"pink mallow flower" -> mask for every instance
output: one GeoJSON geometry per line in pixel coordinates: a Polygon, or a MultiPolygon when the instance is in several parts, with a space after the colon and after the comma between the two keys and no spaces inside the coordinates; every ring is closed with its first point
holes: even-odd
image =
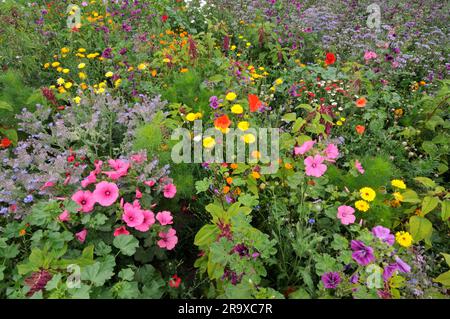
{"type": "Polygon", "coordinates": [[[81,190],[77,192],[70,198],[79,205],[80,205],[79,211],[81,211],[85,213],[88,213],[92,211],[96,202],[93,195],[90,191],[81,191],[81,190]]]}
{"type": "Polygon", "coordinates": [[[102,169],[103,161],[95,161],[94,165],[95,167],[94,173],[97,175],[100,174],[102,169]]]}
{"type": "Polygon", "coordinates": [[[122,219],[126,222],[127,226],[131,227],[135,227],[141,225],[143,222],[145,217],[144,216],[141,209],[136,207],[129,203],[125,203],[124,208],[124,214],[122,215],[122,219]]]}
{"type": "Polygon", "coordinates": [[[324,151],[327,162],[328,161],[335,162],[333,161],[339,157],[339,151],[336,145],[332,144],[329,144],[324,151]]]}
{"type": "Polygon", "coordinates": [[[156,218],[159,222],[160,224],[164,226],[166,225],[173,224],[173,218],[170,212],[168,211],[163,211],[158,213],[157,212],[156,218]]]}
{"type": "Polygon", "coordinates": [[[139,231],[144,232],[148,231],[150,228],[155,222],[155,217],[153,212],[148,210],[144,210],[142,211],[141,211],[144,217],[144,219],[142,223],[140,225],[136,226],[135,225],[135,229],[139,231]]]}
{"type": "Polygon", "coordinates": [[[122,235],[129,235],[130,233],[126,228],[125,226],[122,226],[120,227],[116,229],[115,228],[114,235],[116,237],[122,235]]]}
{"type": "Polygon", "coordinates": [[[294,149],[294,154],[297,155],[302,155],[306,153],[312,149],[316,142],[312,140],[313,141],[308,141],[304,143],[300,146],[296,146],[294,149]]]}
{"type": "Polygon", "coordinates": [[[58,217],[59,221],[63,222],[71,220],[70,219],[70,213],[66,210],[64,210],[63,213],[61,213],[58,217]]]}
{"type": "Polygon", "coordinates": [[[144,184],[150,187],[152,187],[157,183],[153,180],[148,180],[150,181],[144,181],[144,184]]]}
{"type": "Polygon", "coordinates": [[[305,168],[306,174],[307,176],[320,177],[327,171],[327,166],[323,163],[325,159],[325,158],[319,155],[315,155],[314,157],[312,156],[307,157],[304,161],[305,168]]]}
{"type": "Polygon", "coordinates": [[[131,159],[134,163],[141,164],[144,162],[145,162],[146,158],[147,158],[146,153],[137,153],[139,154],[135,154],[131,156],[131,159]]]}
{"type": "Polygon", "coordinates": [[[142,196],[142,192],[138,189],[140,188],[136,188],[136,192],[135,196],[137,199],[141,199],[143,195],[142,196]]]}
{"type": "Polygon", "coordinates": [[[101,206],[108,207],[115,203],[119,196],[119,189],[116,184],[104,181],[97,184],[95,189],[93,193],[94,198],[101,206]]]}
{"type": "Polygon", "coordinates": [[[172,228],[170,228],[167,233],[161,232],[159,233],[159,237],[162,239],[157,242],[157,243],[160,248],[164,248],[168,250],[172,250],[174,248],[178,241],[178,237],[176,235],[176,230],[172,228]]]}
{"type": "Polygon", "coordinates": [[[364,58],[366,61],[366,62],[372,59],[376,59],[377,58],[377,54],[375,52],[371,51],[366,51],[364,54],[364,58]]]}
{"type": "Polygon", "coordinates": [[[365,172],[365,171],[361,163],[357,160],[355,160],[355,167],[358,171],[360,174],[364,174],[365,172]]]}
{"type": "Polygon", "coordinates": [[[353,207],[343,205],[339,207],[338,206],[338,211],[337,216],[341,221],[342,224],[345,225],[353,224],[355,222],[355,218],[354,213],[355,211],[353,207]]]}
{"type": "Polygon", "coordinates": [[[169,184],[165,185],[163,190],[163,194],[165,198],[174,198],[176,194],[177,190],[175,185],[173,184],[169,184]]]}
{"type": "Polygon", "coordinates": [[[86,229],[83,229],[83,230],[75,234],[76,239],[81,243],[84,243],[88,232],[86,229]]]}
{"type": "Polygon", "coordinates": [[[130,163],[120,160],[109,160],[108,162],[109,166],[114,170],[112,171],[107,171],[102,173],[106,175],[111,179],[114,180],[117,180],[124,176],[126,176],[130,167],[130,163]]]}
{"type": "Polygon", "coordinates": [[[81,181],[81,185],[84,189],[85,188],[90,185],[96,183],[97,179],[95,172],[96,171],[92,171],[85,179],[81,181]]]}

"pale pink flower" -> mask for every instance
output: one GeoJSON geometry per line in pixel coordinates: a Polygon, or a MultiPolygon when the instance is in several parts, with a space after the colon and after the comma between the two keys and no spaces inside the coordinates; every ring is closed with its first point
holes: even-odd
{"type": "Polygon", "coordinates": [[[313,141],[308,141],[304,143],[300,146],[296,146],[294,149],[294,154],[297,155],[302,155],[306,153],[312,149],[316,142],[312,140],[313,141]]]}
{"type": "Polygon", "coordinates": [[[332,161],[332,162],[339,157],[339,151],[336,145],[332,144],[329,144],[324,151],[325,152],[325,156],[327,161],[332,161]]]}
{"type": "Polygon", "coordinates": [[[377,54],[375,52],[371,51],[366,51],[364,55],[364,60],[365,58],[366,62],[372,59],[376,59],[377,58],[377,54]]]}
{"type": "Polygon", "coordinates": [[[84,243],[88,232],[86,229],[83,229],[83,230],[75,234],[76,239],[81,243],[84,243]]]}
{"type": "Polygon", "coordinates": [[[308,176],[321,177],[327,170],[327,166],[323,163],[325,159],[325,158],[319,155],[315,155],[314,157],[312,156],[307,157],[304,161],[306,174],[308,176]]]}
{"type": "Polygon", "coordinates": [[[155,185],[155,181],[154,180],[150,180],[148,181],[144,181],[144,184],[150,187],[153,187],[155,185]]]}
{"type": "Polygon", "coordinates": [[[355,160],[355,167],[359,172],[360,174],[364,174],[365,172],[364,168],[363,168],[361,163],[357,160],[355,160]]]}
{"type": "Polygon", "coordinates": [[[343,205],[339,207],[338,206],[338,210],[337,217],[342,221],[340,222],[344,225],[348,225],[354,223],[356,218],[355,219],[354,213],[355,211],[353,207],[343,205]]]}
{"type": "Polygon", "coordinates": [[[124,208],[124,214],[122,215],[122,219],[126,222],[127,226],[131,227],[135,227],[141,225],[144,220],[144,216],[141,209],[135,207],[131,204],[127,203],[125,203],[124,208]]]}
{"type": "Polygon", "coordinates": [[[139,164],[143,163],[144,161],[145,163],[146,158],[146,154],[144,153],[137,153],[139,154],[135,154],[131,156],[131,160],[136,163],[139,164]]]}
{"type": "Polygon", "coordinates": [[[164,186],[163,193],[165,198],[171,198],[175,197],[177,190],[175,185],[173,184],[168,184],[164,186]]]}
{"type": "Polygon", "coordinates": [[[59,221],[63,222],[71,220],[70,219],[70,213],[66,210],[64,210],[63,213],[61,213],[58,217],[59,221]]]}
{"type": "Polygon", "coordinates": [[[142,192],[138,189],[140,188],[136,188],[136,197],[137,199],[141,199],[142,197],[142,192]]]}
{"type": "Polygon", "coordinates": [[[164,226],[166,225],[173,224],[173,218],[170,212],[168,211],[163,211],[158,213],[157,212],[156,218],[159,222],[160,224],[164,226]]]}
{"type": "Polygon", "coordinates": [[[122,226],[120,227],[116,229],[115,228],[114,235],[116,237],[122,235],[129,235],[130,233],[126,228],[125,226],[122,226]]]}
{"type": "Polygon", "coordinates": [[[140,230],[138,231],[144,232],[148,231],[153,224],[155,223],[155,219],[154,214],[152,211],[147,210],[143,210],[142,213],[144,217],[144,219],[142,223],[140,225],[136,226],[135,225],[135,229],[140,230]]]}
{"type": "Polygon", "coordinates": [[[159,233],[159,237],[162,239],[157,242],[157,243],[160,248],[164,248],[168,250],[172,250],[174,248],[178,241],[178,236],[177,238],[175,229],[171,228],[170,228],[167,233],[161,232],[159,233]]]}
{"type": "Polygon", "coordinates": [[[85,179],[81,181],[81,185],[84,189],[85,188],[90,185],[96,183],[97,179],[96,175],[94,171],[92,171],[85,179]]]}
{"type": "Polygon", "coordinates": [[[116,184],[104,181],[99,183],[98,183],[94,192],[93,195],[96,201],[102,206],[106,207],[110,206],[115,203],[117,199],[119,196],[119,189],[116,184]]]}
{"type": "Polygon", "coordinates": [[[70,198],[80,206],[79,211],[81,211],[85,213],[88,213],[92,211],[96,202],[93,195],[90,191],[81,191],[81,190],[77,192],[70,198]]]}

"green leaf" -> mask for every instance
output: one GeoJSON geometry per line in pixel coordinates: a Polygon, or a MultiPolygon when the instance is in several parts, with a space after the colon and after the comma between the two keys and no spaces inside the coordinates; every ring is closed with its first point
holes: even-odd
{"type": "Polygon", "coordinates": [[[205,192],[209,189],[210,185],[210,182],[208,178],[204,178],[204,179],[200,181],[196,181],[195,183],[195,187],[197,192],[197,194],[204,192],[205,192]]]}
{"type": "Polygon", "coordinates": [[[411,190],[408,190],[404,192],[403,191],[402,195],[404,198],[404,200],[403,201],[407,203],[420,203],[421,201],[418,196],[416,192],[411,190]]]}
{"type": "Polygon", "coordinates": [[[199,231],[196,235],[194,240],[194,244],[199,247],[208,246],[217,239],[217,237],[219,234],[219,230],[216,225],[204,225],[199,231]]]}
{"type": "Polygon", "coordinates": [[[448,221],[450,217],[450,201],[446,200],[448,201],[445,201],[441,202],[441,217],[443,221],[448,221]]]}
{"type": "Polygon", "coordinates": [[[122,235],[114,238],[113,243],[113,244],[116,248],[120,249],[121,253],[128,256],[132,256],[136,251],[137,247],[139,247],[139,242],[134,236],[130,235],[122,235]]]}
{"type": "Polygon", "coordinates": [[[12,106],[8,103],[5,101],[0,100],[0,109],[2,109],[13,112],[14,110],[12,106]]]}
{"type": "Polygon", "coordinates": [[[126,268],[121,270],[118,275],[119,277],[120,278],[125,281],[132,281],[134,278],[134,271],[130,268],[126,268]]]}
{"type": "Polygon", "coordinates": [[[441,256],[442,254],[448,266],[450,266],[450,254],[442,253],[441,252],[441,256]]]}
{"type": "Polygon", "coordinates": [[[428,188],[434,188],[436,185],[436,183],[432,180],[430,178],[424,177],[417,177],[413,179],[428,188]]]}
{"type": "Polygon", "coordinates": [[[422,204],[422,216],[424,216],[428,213],[435,209],[439,203],[439,200],[435,197],[427,196],[423,199],[422,204]]]}
{"type": "Polygon", "coordinates": [[[282,119],[283,121],[288,122],[288,123],[296,120],[297,116],[295,112],[291,112],[293,113],[288,113],[283,116],[282,119]]]}
{"type": "Polygon", "coordinates": [[[409,230],[413,238],[414,242],[418,243],[419,241],[430,238],[433,229],[432,227],[432,223],[427,219],[423,217],[416,216],[412,216],[409,221],[409,230]]]}
{"type": "Polygon", "coordinates": [[[222,207],[216,204],[210,204],[205,207],[205,208],[211,215],[212,216],[214,221],[215,221],[224,217],[225,216],[225,212],[222,207]]]}
{"type": "Polygon", "coordinates": [[[446,287],[450,287],[450,271],[448,271],[438,276],[438,277],[432,280],[435,282],[440,283],[444,286],[446,287]]]}
{"type": "MultiPolygon", "coordinates": [[[[114,274],[114,268],[115,264],[113,256],[108,256],[111,257],[103,262],[97,262],[92,265],[88,266],[82,268],[81,273],[81,279],[89,281],[93,284],[98,287],[103,286],[107,280],[111,278],[114,274]]],[[[117,236],[120,237],[122,236],[117,236]]]]}

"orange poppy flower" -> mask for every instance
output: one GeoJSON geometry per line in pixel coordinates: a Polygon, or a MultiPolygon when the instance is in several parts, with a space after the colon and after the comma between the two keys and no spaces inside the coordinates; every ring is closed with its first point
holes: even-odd
{"type": "Polygon", "coordinates": [[[361,135],[364,134],[365,130],[365,127],[362,125],[357,125],[355,128],[357,133],[361,135]]]}
{"type": "Polygon", "coordinates": [[[257,96],[253,94],[249,94],[248,96],[248,100],[250,108],[250,112],[254,112],[258,111],[261,107],[262,106],[262,102],[259,100],[258,96],[257,96]]]}
{"type": "Polygon", "coordinates": [[[362,97],[358,99],[357,98],[356,105],[358,108],[362,108],[366,106],[367,102],[367,99],[364,97],[362,97]]]}
{"type": "Polygon", "coordinates": [[[232,122],[230,120],[227,115],[223,115],[219,117],[214,121],[214,123],[215,127],[219,129],[224,130],[228,129],[232,122]]]}

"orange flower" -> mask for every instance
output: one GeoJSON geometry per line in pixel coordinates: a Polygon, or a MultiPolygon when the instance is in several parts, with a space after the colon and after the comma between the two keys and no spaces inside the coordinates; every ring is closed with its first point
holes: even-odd
{"type": "Polygon", "coordinates": [[[233,180],[231,177],[227,177],[229,178],[226,178],[226,182],[230,185],[232,184],[233,180]]]}
{"type": "Polygon", "coordinates": [[[228,129],[232,122],[230,120],[227,115],[223,115],[223,116],[218,117],[214,122],[215,127],[219,129],[224,130],[228,129]]]}
{"type": "Polygon", "coordinates": [[[228,186],[224,186],[223,191],[224,194],[228,194],[230,190],[230,187],[228,186]]]}
{"type": "Polygon", "coordinates": [[[362,97],[358,99],[357,98],[356,105],[358,108],[363,108],[365,107],[367,103],[367,99],[364,97],[362,97]]]}
{"type": "Polygon", "coordinates": [[[25,229],[21,229],[19,232],[19,236],[24,236],[26,234],[26,230],[25,229]]]}
{"type": "Polygon", "coordinates": [[[237,169],[238,168],[238,164],[236,164],[234,163],[229,166],[233,169],[237,169]]]}
{"type": "Polygon", "coordinates": [[[240,195],[241,194],[241,190],[238,186],[234,191],[235,196],[236,195],[240,195]]]}
{"type": "Polygon", "coordinates": [[[357,133],[361,135],[364,134],[365,130],[365,126],[361,125],[357,125],[355,128],[357,133]]]}
{"type": "Polygon", "coordinates": [[[251,175],[252,175],[253,178],[258,179],[262,176],[258,173],[260,172],[253,171],[251,175]]]}
{"type": "Polygon", "coordinates": [[[5,137],[6,138],[3,138],[0,142],[0,147],[5,148],[9,147],[12,143],[10,139],[9,141],[9,139],[5,137]]]}
{"type": "Polygon", "coordinates": [[[257,96],[253,94],[249,94],[248,96],[248,100],[250,108],[250,112],[254,112],[258,111],[261,107],[262,106],[262,102],[259,100],[258,96],[257,96]]]}

